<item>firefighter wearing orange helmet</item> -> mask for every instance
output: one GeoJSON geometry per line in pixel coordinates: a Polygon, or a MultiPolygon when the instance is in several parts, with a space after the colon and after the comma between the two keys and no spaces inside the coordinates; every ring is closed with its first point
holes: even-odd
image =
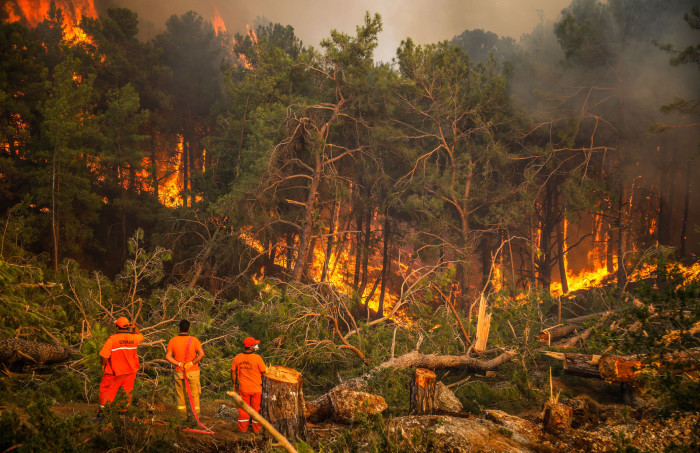
{"type": "MultiPolygon", "coordinates": [[[[234,389],[239,393],[243,400],[257,412],[260,411],[262,388],[262,373],[266,372],[267,368],[261,356],[255,353],[259,348],[260,341],[256,340],[252,337],[247,337],[244,341],[244,352],[240,353],[234,357],[231,367],[231,376],[234,389]]],[[[250,420],[249,414],[239,407],[238,429],[242,432],[246,432],[248,428],[250,420]]],[[[262,427],[254,419],[252,422],[252,431],[257,434],[262,427]]]]}
{"type": "Polygon", "coordinates": [[[109,337],[100,351],[101,361],[103,374],[99,390],[99,399],[100,409],[114,400],[119,389],[123,388],[127,396],[127,407],[131,400],[131,395],[139,365],[139,359],[137,353],[137,348],[144,338],[135,324],[131,324],[127,317],[120,317],[115,322],[117,332],[109,337]]]}

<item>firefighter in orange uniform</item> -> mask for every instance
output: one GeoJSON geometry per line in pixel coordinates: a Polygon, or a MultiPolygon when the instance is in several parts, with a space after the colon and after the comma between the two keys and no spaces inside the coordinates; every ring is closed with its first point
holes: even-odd
{"type": "Polygon", "coordinates": [[[192,399],[197,416],[200,414],[200,396],[201,392],[200,377],[200,369],[198,364],[205,355],[200,341],[195,337],[189,335],[190,323],[187,319],[179,322],[179,335],[171,339],[167,345],[166,360],[175,366],[174,373],[174,377],[177,400],[177,409],[183,417],[187,418],[187,392],[184,378],[186,377],[189,382],[192,399]]]}
{"type": "Polygon", "coordinates": [[[99,390],[99,399],[100,409],[114,400],[119,388],[123,388],[127,395],[127,407],[131,400],[131,393],[139,366],[139,359],[137,353],[137,348],[144,338],[137,327],[125,317],[120,317],[115,322],[117,332],[108,338],[100,352],[103,374],[99,390]]]}
{"type": "MultiPolygon", "coordinates": [[[[259,348],[260,341],[256,340],[252,337],[247,337],[244,341],[245,352],[239,354],[233,359],[231,367],[231,376],[234,388],[240,395],[244,401],[256,411],[259,413],[260,409],[262,390],[262,373],[266,372],[267,368],[263,360],[259,355],[255,353],[259,348]]],[[[249,424],[250,418],[249,414],[239,408],[238,428],[242,432],[246,432],[249,424]]],[[[252,422],[252,431],[257,434],[262,427],[254,419],[252,422]]]]}

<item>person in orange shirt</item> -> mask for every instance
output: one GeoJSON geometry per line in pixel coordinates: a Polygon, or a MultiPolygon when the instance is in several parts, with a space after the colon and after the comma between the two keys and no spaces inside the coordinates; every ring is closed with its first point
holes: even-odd
{"type": "Polygon", "coordinates": [[[105,343],[100,352],[103,374],[99,389],[99,399],[100,409],[114,400],[119,388],[123,388],[127,395],[127,407],[131,400],[131,395],[139,365],[139,359],[137,353],[137,347],[143,341],[144,337],[136,326],[130,323],[126,317],[120,317],[115,321],[116,327],[116,333],[110,336],[105,343]]]}
{"type": "MultiPolygon", "coordinates": [[[[259,355],[255,353],[259,348],[260,341],[256,340],[252,337],[247,337],[244,341],[244,352],[240,353],[234,357],[231,367],[231,376],[234,388],[240,395],[244,401],[256,411],[259,413],[260,409],[262,390],[262,373],[266,372],[267,368],[263,360],[259,355]]],[[[241,432],[246,432],[249,425],[250,417],[248,413],[239,408],[238,427],[241,432]]],[[[257,434],[262,427],[254,419],[252,422],[252,431],[257,434]]]]}
{"type": "Polygon", "coordinates": [[[179,335],[172,338],[167,345],[166,360],[175,366],[174,373],[174,378],[177,401],[177,409],[183,417],[187,418],[187,397],[185,379],[185,374],[189,382],[192,399],[197,417],[200,413],[200,396],[201,392],[200,377],[200,369],[198,364],[205,355],[200,341],[195,337],[189,336],[190,322],[186,320],[182,320],[179,324],[179,335]]]}

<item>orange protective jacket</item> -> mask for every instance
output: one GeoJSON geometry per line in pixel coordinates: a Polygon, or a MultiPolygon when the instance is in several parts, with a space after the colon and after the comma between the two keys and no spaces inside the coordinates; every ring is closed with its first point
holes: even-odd
{"type": "Polygon", "coordinates": [[[262,393],[262,374],[267,370],[263,360],[258,354],[252,353],[240,353],[232,360],[231,370],[237,375],[238,391],[241,393],[262,393]]]}
{"type": "MultiPolygon", "coordinates": [[[[171,352],[174,359],[185,364],[192,361],[196,356],[196,351],[201,345],[200,341],[195,337],[192,337],[188,335],[179,335],[174,337],[168,342],[167,351],[171,352]],[[189,349],[186,348],[189,340],[189,349]]],[[[196,371],[200,369],[198,362],[191,367],[186,371],[196,371]]],[[[174,372],[180,372],[184,371],[182,367],[175,366],[174,372]]]]}
{"type": "Polygon", "coordinates": [[[139,367],[139,359],[137,353],[137,347],[144,339],[143,335],[130,333],[116,333],[108,338],[101,350],[99,354],[108,360],[104,370],[104,374],[109,374],[118,376],[137,372],[139,367]]]}

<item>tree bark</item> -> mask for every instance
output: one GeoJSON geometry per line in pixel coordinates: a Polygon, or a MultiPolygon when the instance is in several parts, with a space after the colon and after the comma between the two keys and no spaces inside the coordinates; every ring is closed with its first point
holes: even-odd
{"type": "Polygon", "coordinates": [[[359,294],[360,282],[360,274],[362,258],[362,246],[361,248],[362,241],[363,219],[363,214],[358,208],[355,218],[356,216],[357,229],[355,247],[355,264],[353,285],[353,289],[359,294]]]}
{"type": "MultiPolygon", "coordinates": [[[[564,370],[566,374],[605,380],[609,382],[626,383],[631,383],[636,380],[637,372],[644,367],[642,360],[643,356],[639,355],[620,356],[616,355],[596,355],[569,353],[561,353],[545,352],[545,354],[558,360],[564,361],[564,370]]],[[[700,347],[664,354],[663,360],[672,363],[676,369],[687,371],[700,368],[699,356],[700,358],[700,347]]]]}
{"type": "Polygon", "coordinates": [[[609,382],[628,383],[634,381],[636,371],[643,367],[641,360],[636,356],[630,356],[628,357],[612,355],[602,355],[598,362],[598,368],[601,378],[609,382]]]}
{"type": "Polygon", "coordinates": [[[306,412],[308,420],[320,421],[332,418],[337,421],[345,423],[349,423],[357,420],[359,414],[371,415],[380,413],[387,409],[388,405],[383,397],[360,391],[344,388],[338,386],[322,397],[312,402],[306,402],[306,412]]]}
{"type": "Polygon", "coordinates": [[[567,324],[544,330],[538,334],[541,343],[546,344],[551,344],[552,340],[564,337],[574,331],[578,328],[577,324],[567,324]]]}
{"type": "Polygon", "coordinates": [[[517,355],[517,351],[506,351],[491,360],[483,360],[470,357],[466,355],[455,356],[425,355],[414,351],[382,363],[363,375],[345,381],[332,388],[328,393],[307,404],[317,408],[312,410],[320,412],[314,415],[316,419],[327,417],[331,410],[331,404],[329,398],[330,394],[341,389],[359,391],[363,389],[374,374],[386,368],[395,368],[399,369],[412,368],[458,368],[469,371],[477,371],[482,372],[495,370],[502,364],[507,362],[517,355]]]}
{"type": "Polygon", "coordinates": [[[70,349],[63,346],[31,341],[20,339],[10,338],[12,339],[0,339],[0,363],[4,364],[14,369],[21,369],[23,365],[30,363],[37,364],[47,364],[63,362],[69,359],[74,352],[70,349]]]}
{"type": "Polygon", "coordinates": [[[565,248],[566,236],[565,238],[566,231],[562,224],[567,220],[563,219],[558,225],[558,237],[557,241],[558,249],[558,265],[560,277],[560,281],[562,288],[562,294],[566,294],[569,292],[567,275],[566,262],[566,258],[565,260],[567,250],[565,248]]]}
{"type": "Polygon", "coordinates": [[[410,415],[422,415],[435,413],[435,400],[436,374],[430,370],[422,368],[417,368],[414,373],[410,386],[410,415]]]}
{"type": "Polygon", "coordinates": [[[570,428],[573,420],[573,411],[572,407],[553,401],[549,401],[544,404],[543,419],[543,427],[546,432],[554,432],[558,430],[570,428]]]}
{"type": "Polygon", "coordinates": [[[563,321],[564,325],[556,326],[543,330],[538,334],[540,342],[548,344],[553,340],[561,338],[576,330],[579,324],[589,319],[601,317],[601,320],[613,313],[612,311],[608,311],[571,318],[563,321]]]}
{"type": "Polygon", "coordinates": [[[368,272],[368,266],[371,243],[371,232],[372,212],[372,208],[368,206],[364,223],[365,230],[364,237],[364,242],[362,250],[362,257],[361,280],[359,292],[360,295],[364,294],[369,277],[368,272]]]}
{"type": "Polygon", "coordinates": [[[380,318],[384,316],[383,312],[384,310],[384,301],[387,283],[390,271],[391,262],[389,254],[389,246],[391,234],[391,228],[389,216],[386,214],[384,225],[384,241],[383,254],[382,277],[379,299],[378,304],[377,317],[380,318]]]}
{"type": "Polygon", "coordinates": [[[686,184],[684,206],[684,211],[683,215],[680,239],[679,258],[684,258],[686,254],[687,229],[689,213],[689,206],[691,187],[691,181],[690,177],[691,173],[692,162],[688,162],[686,169],[686,184]]]}
{"type": "Polygon", "coordinates": [[[262,395],[261,414],[276,430],[289,439],[305,440],[307,435],[303,391],[302,387],[303,381],[302,375],[295,370],[280,366],[270,366],[263,376],[262,383],[263,388],[262,395]]]}
{"type": "Polygon", "coordinates": [[[316,210],[317,197],[318,189],[321,177],[322,165],[320,152],[316,152],[314,170],[305,206],[304,220],[300,237],[296,261],[294,267],[291,277],[292,281],[300,281],[306,267],[308,253],[311,242],[311,238],[313,230],[313,217],[316,210]]]}
{"type": "Polygon", "coordinates": [[[327,281],[330,260],[333,248],[335,241],[336,224],[340,206],[340,202],[336,200],[333,204],[332,209],[331,218],[329,228],[329,233],[324,260],[323,268],[321,278],[321,282],[327,281]]]}

